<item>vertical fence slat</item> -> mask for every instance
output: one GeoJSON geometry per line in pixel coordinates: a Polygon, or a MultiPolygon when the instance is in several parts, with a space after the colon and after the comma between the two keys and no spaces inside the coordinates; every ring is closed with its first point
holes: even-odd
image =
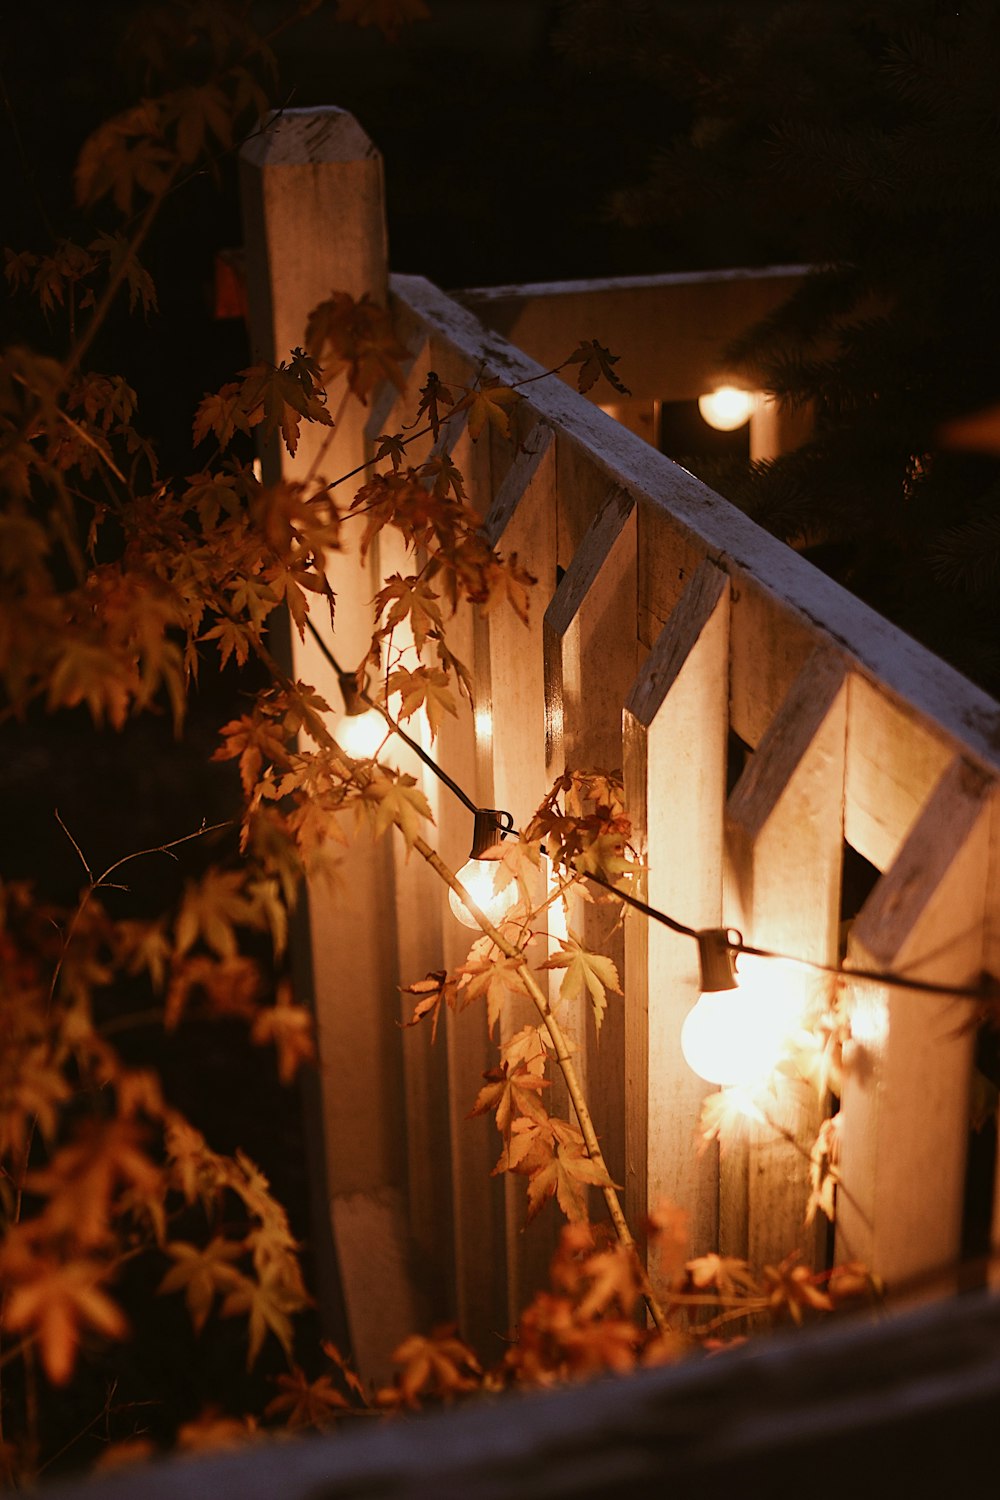
{"type": "MultiPolygon", "coordinates": [[[[338,893],[311,882],[308,894],[309,937],[297,956],[297,974],[312,990],[317,1022],[321,1119],[311,1121],[308,1136],[322,1140],[322,1163],[312,1168],[317,1202],[328,1207],[337,1265],[320,1272],[329,1299],[339,1274],[355,1358],[364,1373],[382,1379],[390,1372],[389,1354],[415,1321],[415,1307],[408,1268],[399,1052],[396,1044],[395,957],[392,903],[384,899],[391,882],[391,851],[361,838],[345,862],[346,882],[338,893]]],[[[381,157],[351,115],[337,109],[286,110],[242,148],[241,185],[248,257],[248,286],[254,354],[273,361],[284,359],[302,340],[309,311],[335,289],[386,300],[387,264],[381,157]]],[[[330,450],[321,456],[325,430],[304,430],[294,460],[272,443],[262,454],[265,479],[304,477],[315,463],[328,479],[353,468],[367,457],[363,409],[352,401],[346,407],[330,450]]],[[[340,604],[336,636],[317,613],[316,622],[345,666],[353,666],[365,651],[373,578],[349,549],[331,560],[330,576],[340,604]]],[[[317,649],[292,637],[290,655],[293,674],[318,687],[339,713],[339,694],[317,649]]],[[[333,385],[330,404],[337,404],[340,386],[333,385]]]]}
{"type": "MultiPolygon", "coordinates": [[[[752,945],[831,965],[837,961],[847,705],[847,675],[844,663],[821,648],[806,663],[733,790],[725,811],[729,915],[752,945]]],[[[808,1155],[822,1116],[814,1088],[804,1081],[781,1077],[764,1109],[771,1123],[756,1126],[744,1152],[732,1153],[723,1161],[720,1242],[723,1253],[746,1256],[754,1265],[772,1264],[799,1247],[809,1263],[817,1261],[820,1226],[808,1231],[803,1223],[809,1188],[808,1155]]],[[[792,978],[806,1003],[816,986],[804,974],[792,978]]]]}
{"type": "MultiPolygon", "coordinates": [[[[550,780],[569,770],[620,770],[622,765],[622,709],[637,673],[639,654],[636,627],[637,574],[635,501],[617,488],[608,495],[576,551],[547,610],[544,625],[547,759],[550,780]]],[[[610,993],[601,1031],[597,1034],[588,998],[580,1003],[575,1021],[581,1044],[580,1071],[609,1170],[615,1182],[625,1182],[624,1099],[624,1000],[610,993]]],[[[624,962],[624,933],[611,910],[600,905],[578,903],[574,917],[587,948],[608,954],[617,965],[625,991],[630,985],[624,962]]]]}
{"type": "MultiPolygon", "coordinates": [[[[851,1043],[842,1098],[842,1189],[838,1205],[838,1256],[863,1259],[893,1292],[954,1266],[960,1251],[974,1028],[966,1002],[860,982],[853,987],[851,1043]]],[[[984,963],[985,890],[989,871],[989,813],[993,783],[982,773],[957,757],[937,784],[888,873],[878,883],[853,925],[848,963],[937,982],[975,985],[984,963]]],[[[922,1291],[939,1295],[951,1283],[947,1277],[922,1291]]]]}
{"type": "MultiPolygon", "coordinates": [[[[493,1122],[487,1117],[468,1118],[484,1073],[495,1064],[495,1049],[488,1035],[485,1005],[481,1002],[446,1016],[452,1187],[454,1211],[455,1302],[461,1333],[489,1360],[499,1352],[498,1338],[506,1332],[505,1200],[502,1180],[490,1176],[499,1154],[493,1122]]],[[[477,742],[475,719],[488,686],[477,670],[476,627],[471,608],[463,608],[447,620],[448,645],[473,673],[476,695],[472,713],[463,699],[457,717],[446,715],[435,744],[438,764],[480,805],[492,805],[491,761],[477,742]]],[[[449,427],[448,447],[464,478],[472,506],[485,516],[492,497],[492,465],[487,441],[472,442],[464,420],[459,431],[449,427]]],[[[443,786],[437,792],[437,846],[446,864],[457,872],[468,859],[472,840],[473,815],[443,786]]],[[[436,900],[442,917],[441,966],[451,970],[464,963],[476,935],[450,916],[443,887],[436,900]]],[[[442,380],[470,383],[475,373],[434,340],[430,355],[442,380]]]]}
{"type": "Polygon", "coordinates": [[[844,839],[880,871],[887,871],[925,802],[954,753],[901,705],[892,702],[881,688],[856,672],[851,678],[844,839]]]}
{"type": "MultiPolygon", "coordinates": [[[[726,575],[706,560],[696,570],[671,617],[641,669],[624,714],[625,795],[644,841],[649,903],[694,928],[719,925],[721,918],[723,813],[728,719],[729,587],[726,575]]],[[[716,1245],[719,1167],[715,1151],[696,1152],[696,1128],[705,1095],[712,1090],[689,1069],[680,1052],[680,1026],[700,992],[696,944],[655,922],[629,918],[626,939],[626,967],[629,977],[626,1005],[626,1209],[635,1225],[666,1196],[689,1213],[694,1244],[700,1249],[716,1245]]]]}
{"type": "MultiPolygon", "coordinates": [[[[491,805],[512,813],[515,827],[523,829],[548,789],[545,759],[545,699],[542,639],[544,611],[556,583],[555,437],[549,427],[541,423],[528,434],[492,500],[482,528],[488,540],[506,556],[516,555],[538,580],[531,593],[527,626],[510,607],[498,609],[478,621],[477,678],[484,688],[476,703],[476,738],[488,757],[492,784],[491,805]]],[[[535,1292],[546,1284],[558,1226],[554,1205],[531,1225],[526,1225],[526,1184],[520,1176],[504,1176],[508,1284],[507,1309],[509,1327],[535,1292]]],[[[501,1018],[498,1041],[507,1041],[526,1025],[538,1025],[539,1017],[529,998],[511,995],[501,1018]]],[[[547,1093],[547,1108],[564,1114],[566,1102],[557,1086],[547,1093]]],[[[499,1137],[493,1139],[499,1156],[499,1137]]]]}

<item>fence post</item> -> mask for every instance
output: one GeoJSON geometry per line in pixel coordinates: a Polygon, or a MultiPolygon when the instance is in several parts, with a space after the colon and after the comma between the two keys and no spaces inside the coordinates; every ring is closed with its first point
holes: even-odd
{"type": "MultiPolygon", "coordinates": [[[[391,851],[387,840],[375,846],[362,837],[349,853],[349,876],[336,891],[312,880],[295,955],[297,982],[314,1000],[319,1048],[318,1088],[306,1129],[313,1183],[318,1282],[328,1324],[342,1293],[354,1358],[366,1376],[386,1378],[393,1348],[421,1319],[411,1286],[404,1183],[405,1161],[391,851]]],[[[386,300],[388,271],[381,157],[353,116],[336,108],[279,111],[243,146],[240,165],[253,358],[279,362],[303,343],[308,313],[335,290],[386,300]]],[[[294,458],[274,444],[262,453],[264,480],[330,481],[367,460],[364,406],[344,394],[343,375],[329,389],[329,409],[338,418],[333,442],[324,428],[305,428],[294,458]]],[[[329,574],[337,597],[336,628],[316,610],[313,618],[342,666],[352,669],[367,651],[373,580],[345,539],[345,551],[333,558],[329,574]]],[[[336,681],[316,647],[293,634],[284,654],[296,677],[313,685],[332,706],[331,727],[342,708],[336,681]]]]}

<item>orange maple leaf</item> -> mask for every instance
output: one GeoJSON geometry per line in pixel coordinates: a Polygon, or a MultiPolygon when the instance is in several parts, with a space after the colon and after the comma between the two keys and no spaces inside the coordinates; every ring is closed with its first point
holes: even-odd
{"type": "Polygon", "coordinates": [[[258,1044],[273,1043],[277,1049],[279,1078],[283,1084],[291,1084],[301,1064],[312,1061],[315,1056],[312,1015],[305,1006],[293,1003],[287,986],[282,986],[275,1004],[258,1011],[251,1029],[251,1040],[258,1044]]]}
{"type": "Polygon", "coordinates": [[[379,1391],[377,1399],[380,1405],[419,1406],[421,1398],[435,1398],[448,1401],[479,1388],[482,1382],[482,1369],[475,1355],[456,1335],[453,1325],[445,1325],[434,1329],[429,1337],[414,1335],[405,1340],[393,1353],[393,1361],[402,1367],[395,1388],[379,1391]]]}
{"type": "Polygon", "coordinates": [[[501,386],[496,378],[485,379],[480,388],[469,392],[455,407],[456,411],[468,410],[468,431],[473,440],[478,438],[487,424],[495,428],[504,437],[509,436],[510,430],[509,408],[522,398],[512,387],[501,386]]]}
{"type": "Polygon", "coordinates": [[[287,1426],[294,1431],[309,1427],[320,1428],[328,1426],[336,1413],[351,1409],[351,1403],[334,1386],[329,1374],[322,1374],[311,1382],[298,1366],[294,1366],[290,1374],[279,1374],[275,1380],[281,1394],[272,1399],[265,1408],[265,1417],[284,1416],[287,1426]]]}
{"type": "Polygon", "coordinates": [[[50,1381],[56,1385],[65,1384],[71,1377],[83,1331],[89,1328],[109,1339],[121,1339],[128,1333],[128,1322],[120,1307],[109,1298],[99,1285],[107,1273],[107,1267],[86,1257],[62,1263],[46,1255],[20,1267],[25,1274],[10,1287],[3,1317],[4,1327],[10,1331],[28,1333],[37,1340],[43,1366],[50,1381]]]}

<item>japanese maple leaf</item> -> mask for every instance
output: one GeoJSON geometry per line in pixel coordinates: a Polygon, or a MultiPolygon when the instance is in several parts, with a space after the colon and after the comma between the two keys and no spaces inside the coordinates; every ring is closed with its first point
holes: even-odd
{"type": "Polygon", "coordinates": [[[440,670],[421,666],[413,671],[400,667],[390,674],[385,688],[390,696],[396,693],[401,695],[399,718],[403,721],[424,707],[433,740],[447,714],[457,715],[457,707],[445,673],[440,670]]]}
{"type": "Polygon", "coordinates": [[[457,985],[454,977],[441,970],[428,974],[424,979],[402,988],[402,992],[417,996],[411,1019],[403,1025],[408,1027],[416,1025],[430,1015],[432,1044],[436,1039],[436,1032],[443,1002],[454,1009],[457,1001],[457,985]]]}
{"type": "Polygon", "coordinates": [[[90,1259],[75,1259],[62,1264],[50,1258],[38,1258],[31,1267],[31,1274],[9,1287],[3,1318],[4,1327],[10,1332],[31,1334],[35,1337],[46,1374],[54,1385],[64,1385],[72,1375],[77,1351],[83,1332],[89,1328],[109,1339],[123,1338],[128,1331],[128,1323],[120,1307],[109,1298],[100,1285],[106,1274],[106,1267],[90,1259]]]}
{"type": "Polygon", "coordinates": [[[277,1337],[290,1361],[291,1358],[293,1331],[290,1314],[301,1309],[302,1301],[277,1277],[269,1277],[258,1280],[242,1276],[222,1304],[220,1311],[222,1317],[244,1315],[248,1316],[248,1345],[247,1370],[254,1365],[269,1331],[277,1337]]]}
{"type": "Polygon", "coordinates": [[[456,406],[455,411],[468,410],[468,432],[474,440],[478,438],[487,424],[495,428],[504,437],[509,436],[510,429],[509,410],[520,398],[519,393],[512,388],[500,385],[498,379],[485,379],[480,388],[469,392],[456,406]]]}
{"type": "Polygon", "coordinates": [[[391,1393],[386,1404],[392,1404],[393,1398],[408,1406],[417,1406],[421,1396],[448,1400],[480,1387],[482,1376],[482,1369],[475,1355],[455,1334],[452,1325],[436,1328],[429,1337],[414,1335],[406,1339],[393,1353],[393,1361],[402,1367],[397,1379],[397,1392],[391,1393]]]}
{"type": "Polygon", "coordinates": [[[827,1292],[819,1285],[817,1277],[805,1266],[798,1263],[800,1252],[796,1251],[789,1255],[776,1267],[768,1265],[763,1268],[762,1276],[764,1287],[770,1306],[775,1309],[786,1308],[796,1324],[801,1324],[805,1310],[832,1311],[835,1305],[827,1292]]]}
{"type": "Polygon", "coordinates": [[[80,1126],[76,1138],[58,1150],[48,1166],[28,1174],[25,1181],[31,1191],[49,1197],[42,1218],[51,1233],[72,1235],[80,1245],[99,1244],[105,1239],[117,1189],[123,1184],[140,1194],[155,1195],[161,1188],[161,1171],[142,1150],[146,1132],[134,1121],[117,1119],[103,1122],[89,1121],[80,1126]]]}
{"type": "Polygon", "coordinates": [[[235,926],[260,927],[258,907],[247,895],[245,874],[240,871],[224,871],[211,867],[200,881],[187,883],[175,928],[175,943],[177,955],[183,956],[199,938],[221,959],[232,959],[237,953],[235,926]]]}
{"type": "Polygon", "coordinates": [[[215,1159],[203,1136],[180,1115],[171,1113],[166,1125],[165,1140],[171,1185],[183,1194],[187,1203],[192,1204],[201,1193],[207,1202],[214,1189],[216,1174],[214,1165],[215,1159]]]}
{"type": "Polygon", "coordinates": [[[493,958],[473,958],[470,953],[470,961],[456,971],[463,976],[459,986],[468,1002],[484,995],[487,1001],[488,1029],[492,1034],[509,993],[527,994],[523,980],[517,971],[523,962],[520,958],[511,959],[500,956],[493,958]]]}
{"type": "Polygon", "coordinates": [[[425,580],[413,575],[405,578],[396,573],[389,577],[375,599],[375,611],[377,619],[383,616],[382,633],[389,633],[404,620],[409,619],[416,649],[419,654],[428,635],[432,630],[440,629],[443,623],[438,595],[425,580]]]}
{"type": "Polygon", "coordinates": [[[362,1381],[347,1359],[331,1340],[323,1340],[321,1346],[323,1352],[336,1368],[348,1389],[362,1405],[367,1405],[368,1401],[362,1381]]]}
{"type": "Polygon", "coordinates": [[[254,424],[243,403],[244,386],[239,382],[228,382],[217,391],[205,395],[199,405],[193,422],[192,437],[195,447],[213,433],[222,448],[226,448],[237,431],[248,434],[254,424]]]}
{"type": "Polygon", "coordinates": [[[614,1304],[625,1318],[630,1318],[642,1293],[635,1255],[621,1245],[613,1245],[587,1257],[583,1269],[586,1289],[578,1304],[577,1311],[581,1319],[603,1316],[614,1304]]]}
{"type": "Polygon", "coordinates": [[[518,1063],[512,1070],[505,1061],[500,1068],[482,1074],[486,1082],[480,1091],[469,1114],[469,1118],[494,1110],[497,1128],[508,1141],[514,1117],[526,1117],[540,1122],[547,1121],[548,1116],[538,1096],[549,1085],[547,1080],[529,1071],[525,1062],[518,1063]]]}
{"type": "Polygon", "coordinates": [[[262,1008],[256,1015],[251,1031],[251,1040],[261,1045],[272,1041],[277,1049],[279,1078],[283,1084],[291,1084],[301,1064],[312,1061],[315,1055],[312,1015],[305,1006],[292,1003],[286,994],[282,994],[275,1005],[262,1008]]]}
{"type": "Polygon", "coordinates": [[[406,440],[401,433],[391,434],[381,433],[376,439],[377,447],[375,453],[375,462],[378,463],[387,458],[391,461],[394,472],[398,470],[406,454],[406,440]]]}
{"type": "Polygon", "coordinates": [[[574,934],[570,933],[566,940],[559,943],[562,951],[538,967],[542,969],[564,968],[566,971],[560,987],[560,998],[570,1002],[577,999],[587,990],[592,1000],[596,1027],[599,1031],[606,1008],[606,987],[618,994],[622,994],[616,967],[609,957],[588,952],[574,934]]]}
{"type": "Polygon", "coordinates": [[[545,1028],[527,1025],[502,1045],[501,1057],[512,1070],[522,1063],[530,1073],[544,1074],[547,1058],[553,1054],[552,1045],[545,1028]]]}
{"type": "Polygon", "coordinates": [[[244,1246],[217,1236],[204,1248],[180,1241],[167,1244],[164,1249],[176,1262],[162,1279],[157,1290],[161,1293],[183,1291],[195,1332],[199,1333],[205,1324],[217,1294],[229,1291],[240,1278],[232,1263],[244,1254],[244,1246]]]}
{"type": "Polygon", "coordinates": [[[569,1220],[587,1219],[586,1187],[591,1185],[601,1187],[614,1186],[605,1168],[588,1156],[585,1145],[576,1128],[554,1119],[552,1126],[556,1136],[555,1150],[550,1160],[530,1177],[528,1185],[529,1219],[533,1218],[548,1199],[554,1195],[561,1209],[569,1220]]]}
{"type": "Polygon", "coordinates": [[[395,333],[391,313],[366,294],[357,300],[348,292],[336,290],[309,313],[306,330],[306,345],[312,358],[322,364],[324,377],[328,381],[346,366],[349,389],[363,404],[380,380],[389,379],[402,391],[406,382],[398,362],[410,353],[395,333]]]}
{"type": "Polygon", "coordinates": [[[581,368],[578,375],[578,389],[582,394],[591,389],[598,379],[603,376],[616,391],[624,395],[631,395],[631,391],[625,386],[614,372],[612,366],[618,362],[620,357],[615,355],[595,340],[587,340],[582,342],[565,363],[570,364],[580,364],[581,368]]]}
{"type": "Polygon", "coordinates": [[[290,1374],[278,1374],[276,1381],[280,1393],[265,1406],[265,1417],[285,1416],[286,1424],[292,1431],[310,1427],[322,1428],[328,1425],[335,1413],[352,1408],[343,1394],[335,1388],[329,1375],[324,1373],[311,1382],[298,1366],[294,1366],[290,1374]]]}
{"type": "Polygon", "coordinates": [[[760,1290],[753,1272],[746,1261],[735,1257],[721,1256],[713,1252],[686,1262],[686,1269],[695,1288],[702,1290],[714,1289],[724,1298],[730,1299],[748,1295],[760,1295],[760,1290]]]}
{"type": "Polygon", "coordinates": [[[62,707],[70,708],[86,702],[95,725],[100,727],[106,718],[116,730],[124,727],[130,703],[139,685],[133,661],[119,652],[81,639],[70,639],[65,642],[49,681],[47,707],[49,711],[62,707]]]}
{"type": "Polygon", "coordinates": [[[456,403],[456,398],[451,389],[441,382],[436,372],[430,371],[420,393],[420,401],[414,421],[408,425],[412,428],[420,426],[422,417],[426,415],[436,443],[439,436],[441,424],[447,419],[456,403]],[[440,411],[442,407],[449,408],[444,412],[440,411]]]}
{"type": "Polygon", "coordinates": [[[179,1449],[191,1452],[203,1452],[242,1446],[255,1434],[257,1426],[256,1419],[249,1415],[239,1418],[227,1416],[215,1406],[209,1405],[192,1421],[183,1424],[178,1428],[176,1441],[179,1449]]]}
{"type": "Polygon", "coordinates": [[[399,827],[407,844],[411,847],[420,833],[421,819],[434,820],[425,795],[412,776],[400,774],[395,781],[384,775],[374,776],[364,788],[364,798],[369,807],[374,806],[374,832],[376,839],[394,824],[399,827]]]}

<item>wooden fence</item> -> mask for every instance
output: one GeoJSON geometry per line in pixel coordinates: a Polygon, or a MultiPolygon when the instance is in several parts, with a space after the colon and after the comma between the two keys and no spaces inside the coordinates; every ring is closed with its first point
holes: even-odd
{"type": "MultiPolygon", "coordinates": [[[[528,628],[503,612],[454,620],[453,648],[475,667],[475,711],[444,725],[433,754],[482,806],[508,808],[520,827],[563,767],[621,767],[647,871],[648,902],[694,928],[734,925],[755,945],[836,965],[841,919],[854,915],[847,964],[963,987],[1000,970],[997,864],[1000,707],[640,438],[640,406],[610,416],[554,375],[528,385],[514,415],[515,442],[486,433],[475,444],[455,420],[446,435],[489,536],[538,576],[528,628]],[[871,866],[871,888],[857,913],[843,908],[843,864],[871,866]]],[[[449,1016],[443,1040],[399,1027],[411,1008],[397,987],[466,958],[469,934],[452,920],[435,875],[388,841],[351,850],[340,895],[312,890],[299,979],[315,1000],[321,1056],[314,1176],[361,1368],[382,1375],[393,1345],[412,1329],[451,1314],[488,1355],[544,1273],[552,1232],[535,1224],[525,1233],[522,1184],[490,1176],[498,1152],[492,1121],[466,1118],[481,1076],[497,1056],[478,1008],[449,1016]]],[[[250,309],[257,354],[280,359],[302,340],[307,312],[334,289],[389,298],[408,354],[406,392],[382,388],[368,410],[346,409],[331,469],[338,474],[369,457],[375,437],[412,421],[426,373],[471,384],[485,369],[507,383],[531,378],[587,337],[612,345],[639,403],[693,398],[705,389],[726,341],[782,297],[798,269],[445,295],[419,276],[388,275],[379,155],[348,114],[291,110],[243,150],[250,309]]],[[[828,1252],[803,1230],[808,1144],[820,1116],[814,1099],[791,1085],[774,1107],[786,1136],[764,1127],[725,1154],[694,1148],[705,1086],[683,1062],[677,1039],[699,989],[695,943],[631,915],[611,945],[623,972],[624,1000],[612,1000],[599,1042],[587,1017],[575,1017],[581,1061],[603,1145],[633,1222],[664,1196],[690,1211],[695,1247],[771,1262],[798,1244],[813,1258],[828,1252]]],[[[865,1261],[893,1290],[955,1264],[961,1252],[974,1038],[968,1002],[864,982],[851,989],[852,1036],[842,1097],[842,1175],[835,1255],[865,1261]]],[[[389,543],[363,568],[346,555],[337,570],[336,656],[351,666],[363,655],[376,579],[405,565],[389,543]]],[[[436,816],[435,842],[452,868],[468,857],[471,815],[413,761],[436,816]]],[[[293,645],[298,675],[335,695],[327,666],[310,643],[293,645]]],[[[757,421],[755,451],[777,451],[792,438],[773,412],[757,421]]],[[[318,454],[307,435],[294,462],[267,454],[268,474],[304,475],[318,454]]],[[[606,937],[592,911],[583,919],[593,942],[606,937]]]]}

